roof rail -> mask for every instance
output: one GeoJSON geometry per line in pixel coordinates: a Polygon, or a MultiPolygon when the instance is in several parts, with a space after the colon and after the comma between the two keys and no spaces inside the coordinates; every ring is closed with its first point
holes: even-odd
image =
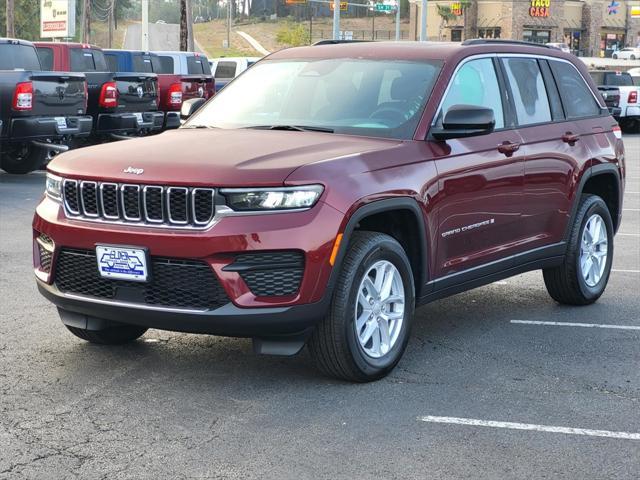
{"type": "Polygon", "coordinates": [[[531,46],[545,48],[551,48],[546,45],[537,43],[524,41],[504,39],[471,39],[463,41],[462,45],[466,46],[481,45],[494,44],[517,45],[531,46]]]}
{"type": "Polygon", "coordinates": [[[321,40],[312,44],[312,46],[326,45],[341,44],[356,43],[373,42],[370,40],[337,40],[330,39],[326,40],[321,40]]]}

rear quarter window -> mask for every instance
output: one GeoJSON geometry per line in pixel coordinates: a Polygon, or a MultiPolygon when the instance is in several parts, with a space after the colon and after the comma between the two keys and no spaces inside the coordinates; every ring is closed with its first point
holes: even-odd
{"type": "Polygon", "coordinates": [[[219,61],[216,67],[214,78],[219,79],[231,79],[235,77],[236,67],[236,62],[230,61],[219,61]]]}
{"type": "Polygon", "coordinates": [[[187,64],[188,74],[210,74],[210,70],[207,58],[203,56],[197,56],[193,55],[187,57],[187,64]]]}
{"type": "Polygon", "coordinates": [[[592,91],[576,68],[569,63],[557,61],[549,61],[550,66],[560,93],[567,118],[572,119],[601,115],[600,104],[596,100],[592,91]]]}
{"type": "Polygon", "coordinates": [[[118,59],[116,55],[110,54],[106,54],[105,57],[107,63],[108,69],[111,72],[118,72],[119,70],[118,63],[118,59]]]}
{"type": "Polygon", "coordinates": [[[90,49],[72,48],[70,51],[70,67],[71,71],[76,72],[101,71],[107,71],[107,64],[102,51],[90,49]]]}
{"type": "Polygon", "coordinates": [[[133,55],[133,68],[135,72],[142,73],[153,73],[153,69],[150,57],[145,55],[133,55]]]}
{"type": "Polygon", "coordinates": [[[173,74],[174,72],[174,61],[172,57],[168,56],[159,56],[158,59],[159,57],[160,70],[155,73],[159,73],[168,74],[173,74]]]}

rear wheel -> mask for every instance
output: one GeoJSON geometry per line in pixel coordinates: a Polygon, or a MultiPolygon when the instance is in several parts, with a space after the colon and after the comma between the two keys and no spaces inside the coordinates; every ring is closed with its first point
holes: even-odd
{"type": "Polygon", "coordinates": [[[612,57],[612,59],[618,59],[618,55],[617,54],[613,54],[612,57]]]}
{"type": "Polygon", "coordinates": [[[91,343],[109,345],[122,344],[134,341],[144,334],[148,328],[128,325],[124,326],[112,327],[101,330],[89,330],[65,325],[68,330],[75,336],[91,343]]]}
{"type": "Polygon", "coordinates": [[[47,163],[50,158],[49,150],[27,144],[26,145],[14,146],[9,147],[0,155],[0,167],[8,173],[15,174],[25,174],[38,169],[47,163]]]}
{"type": "Polygon", "coordinates": [[[544,269],[543,274],[546,287],[551,297],[559,303],[574,305],[587,305],[595,302],[603,293],[607,285],[610,273],[613,255],[613,225],[609,211],[604,201],[596,195],[583,195],[573,225],[567,253],[563,265],[550,269],[544,269]]]}
{"type": "Polygon", "coordinates": [[[327,375],[350,381],[365,382],[382,378],[392,370],[400,359],[407,345],[414,308],[414,283],[410,263],[401,245],[393,238],[385,234],[373,232],[355,232],[350,241],[349,248],[340,271],[329,313],[315,329],[308,343],[310,352],[319,369],[327,375]]]}

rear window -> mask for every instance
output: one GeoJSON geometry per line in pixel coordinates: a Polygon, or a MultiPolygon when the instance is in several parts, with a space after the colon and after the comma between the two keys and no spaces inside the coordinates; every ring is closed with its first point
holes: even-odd
{"type": "Polygon", "coordinates": [[[133,71],[140,73],[153,73],[153,69],[150,57],[145,55],[133,55],[133,71]]]}
{"type": "Polygon", "coordinates": [[[70,67],[71,71],[76,72],[101,71],[107,71],[107,64],[103,52],[99,50],[91,49],[72,48],[70,51],[70,67]]]}
{"type": "Polygon", "coordinates": [[[174,74],[174,61],[172,57],[168,56],[158,56],[159,60],[160,68],[156,73],[170,74],[174,74]]]}
{"type": "Polygon", "coordinates": [[[612,86],[633,86],[633,80],[631,76],[627,73],[623,73],[607,72],[605,75],[605,84],[612,86]]]}
{"type": "Polygon", "coordinates": [[[118,59],[116,55],[110,54],[105,54],[105,57],[109,71],[112,72],[117,72],[119,71],[118,64],[118,59]]]}
{"type": "Polygon", "coordinates": [[[4,43],[0,45],[0,70],[13,70],[17,69],[22,70],[33,70],[37,71],[41,70],[41,67],[36,50],[33,46],[29,45],[10,44],[4,43]]]}
{"type": "Polygon", "coordinates": [[[53,49],[46,47],[36,47],[39,59],[41,64],[42,70],[49,71],[53,71],[53,49]]]}
{"type": "Polygon", "coordinates": [[[568,63],[556,61],[549,61],[550,66],[563,101],[566,116],[571,119],[600,115],[600,106],[597,102],[593,93],[576,68],[568,63]]]}
{"type": "Polygon", "coordinates": [[[192,55],[187,57],[187,64],[188,74],[203,74],[210,75],[211,71],[208,63],[208,59],[204,56],[200,55],[198,56],[192,55]]]}
{"type": "Polygon", "coordinates": [[[215,79],[231,79],[235,77],[236,67],[236,62],[230,61],[219,61],[216,67],[215,74],[215,79]]]}

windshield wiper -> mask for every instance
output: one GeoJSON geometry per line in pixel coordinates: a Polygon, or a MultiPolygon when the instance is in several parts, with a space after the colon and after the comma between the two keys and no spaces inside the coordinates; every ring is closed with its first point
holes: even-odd
{"type": "Polygon", "coordinates": [[[286,125],[256,125],[254,126],[243,127],[249,129],[281,130],[288,131],[308,131],[328,133],[334,133],[334,130],[330,128],[313,126],[286,125]]]}
{"type": "Polygon", "coordinates": [[[204,125],[187,125],[189,126],[184,126],[181,128],[186,129],[215,129],[219,127],[216,127],[204,125]]]}

